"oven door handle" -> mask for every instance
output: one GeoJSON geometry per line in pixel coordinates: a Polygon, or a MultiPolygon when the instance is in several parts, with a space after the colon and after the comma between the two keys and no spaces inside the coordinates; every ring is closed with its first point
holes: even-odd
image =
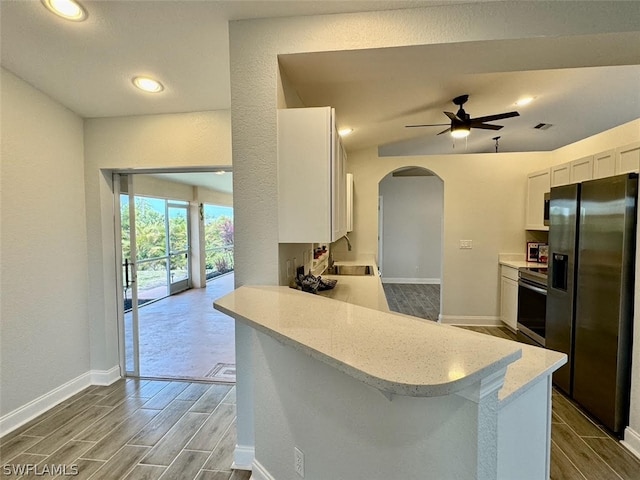
{"type": "Polygon", "coordinates": [[[518,285],[524,288],[531,290],[535,292],[546,296],[547,292],[546,288],[544,288],[538,287],[529,283],[519,280],[518,285]]]}

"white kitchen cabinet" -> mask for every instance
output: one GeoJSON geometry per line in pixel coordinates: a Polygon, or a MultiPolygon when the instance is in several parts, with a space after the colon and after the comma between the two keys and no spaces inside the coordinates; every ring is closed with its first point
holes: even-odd
{"type": "Polygon", "coordinates": [[[640,167],[640,142],[635,142],[635,143],[621,147],[616,148],[616,174],[620,174],[638,172],[640,167]]]}
{"type": "Polygon", "coordinates": [[[593,156],[593,178],[595,179],[609,177],[615,175],[615,150],[611,149],[597,154],[593,156]]]}
{"type": "Polygon", "coordinates": [[[517,329],[518,286],[518,269],[504,265],[501,265],[501,313],[500,317],[503,323],[508,326],[511,330],[516,331],[517,329]]]}
{"type": "Polygon", "coordinates": [[[346,223],[347,221],[346,230],[348,232],[353,232],[353,225],[354,221],[353,216],[353,174],[348,173],[346,176],[346,223]]]}
{"type": "Polygon", "coordinates": [[[565,185],[571,183],[571,167],[569,163],[558,165],[551,167],[550,187],[565,185]]]}
{"type": "Polygon", "coordinates": [[[278,110],[278,211],[279,243],[312,243],[317,242],[330,243],[337,240],[346,234],[346,186],[345,155],[336,130],[335,121],[335,110],[330,107],[282,109],[278,110]]]}
{"type": "Polygon", "coordinates": [[[527,177],[527,190],[525,220],[525,229],[530,230],[548,230],[548,226],[544,226],[544,194],[550,191],[550,169],[546,169],[531,173],[527,177]]]}
{"type": "Polygon", "coordinates": [[[593,179],[593,156],[587,156],[570,162],[570,173],[571,183],[578,183],[589,180],[593,179]]]}

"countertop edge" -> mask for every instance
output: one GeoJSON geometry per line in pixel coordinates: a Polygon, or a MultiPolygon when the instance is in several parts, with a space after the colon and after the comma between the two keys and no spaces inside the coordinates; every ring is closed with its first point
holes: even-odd
{"type": "MultiPolygon", "coordinates": [[[[330,356],[292,338],[231,310],[214,301],[214,308],[277,340],[278,341],[314,358],[386,394],[419,397],[433,397],[449,395],[460,392],[483,379],[503,369],[507,369],[509,365],[521,358],[522,350],[517,350],[461,378],[437,384],[412,384],[400,383],[375,376],[365,371],[349,365],[334,357],[330,356]]],[[[330,302],[339,300],[325,299],[330,302]]]]}

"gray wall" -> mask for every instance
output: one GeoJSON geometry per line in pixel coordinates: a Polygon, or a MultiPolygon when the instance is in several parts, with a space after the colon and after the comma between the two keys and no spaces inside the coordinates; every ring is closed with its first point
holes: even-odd
{"type": "Polygon", "coordinates": [[[394,281],[410,283],[440,283],[442,247],[443,185],[442,180],[436,176],[394,177],[390,173],[380,182],[379,193],[383,198],[383,250],[382,265],[383,281],[394,281]]]}
{"type": "Polygon", "coordinates": [[[2,131],[1,154],[1,224],[0,352],[0,417],[64,385],[89,371],[89,334],[87,292],[87,249],[84,193],[83,140],[83,123],[81,118],[2,68],[1,75],[1,115],[2,131]]]}

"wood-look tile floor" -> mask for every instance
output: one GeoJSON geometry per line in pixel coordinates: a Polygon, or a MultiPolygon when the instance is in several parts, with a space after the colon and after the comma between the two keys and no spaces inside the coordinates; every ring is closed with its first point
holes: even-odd
{"type": "MultiPolygon", "coordinates": [[[[554,388],[552,398],[552,436],[551,459],[551,480],[640,480],[640,460],[627,451],[625,447],[601,425],[591,419],[570,399],[554,388]]],[[[516,341],[515,334],[505,327],[460,327],[471,330],[516,341]]]]}
{"type": "Polygon", "coordinates": [[[430,320],[437,321],[440,313],[440,285],[436,284],[386,284],[382,283],[389,308],[392,311],[430,320]]]}
{"type": "Polygon", "coordinates": [[[233,451],[235,447],[235,387],[231,385],[204,383],[126,379],[107,387],[90,387],[58,405],[0,440],[0,461],[3,478],[21,479],[42,478],[66,478],[77,467],[77,474],[69,478],[99,480],[249,480],[250,472],[231,469],[233,451]],[[52,466],[67,466],[67,475],[41,475],[52,466]],[[15,474],[13,469],[36,464],[40,467],[26,475],[15,474]]]}
{"type": "MultiPolygon", "coordinates": [[[[67,400],[0,440],[0,461],[3,477],[14,479],[53,478],[33,475],[7,475],[4,466],[35,464],[44,465],[78,465],[78,479],[106,480],[249,480],[250,472],[231,470],[232,455],[235,444],[235,389],[232,385],[129,379],[119,381],[108,387],[91,387],[67,400]]],[[[551,480],[640,480],[640,461],[626,450],[618,441],[590,419],[572,401],[554,390],[553,404],[551,480]]],[[[467,327],[472,330],[513,340],[514,336],[508,329],[500,327],[467,327]]]]}

